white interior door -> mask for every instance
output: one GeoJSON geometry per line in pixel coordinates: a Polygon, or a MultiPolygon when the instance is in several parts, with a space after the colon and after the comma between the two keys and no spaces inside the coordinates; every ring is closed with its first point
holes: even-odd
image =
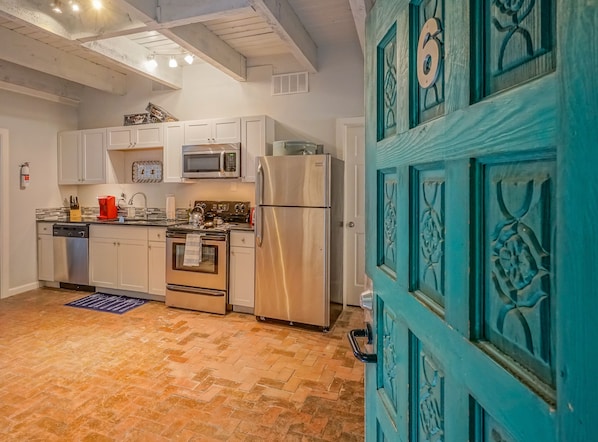
{"type": "Polygon", "coordinates": [[[359,296],[365,286],[365,219],[364,212],[365,202],[364,198],[365,188],[365,131],[363,118],[340,119],[337,124],[337,139],[343,150],[345,163],[344,204],[344,296],[346,305],[359,305],[359,296]]]}

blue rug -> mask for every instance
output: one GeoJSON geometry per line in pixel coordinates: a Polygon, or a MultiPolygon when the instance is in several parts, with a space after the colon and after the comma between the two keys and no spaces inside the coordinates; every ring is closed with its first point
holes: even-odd
{"type": "Polygon", "coordinates": [[[122,314],[146,303],[147,300],[116,295],[112,295],[97,292],[66,304],[64,305],[75,307],[111,313],[122,314]]]}

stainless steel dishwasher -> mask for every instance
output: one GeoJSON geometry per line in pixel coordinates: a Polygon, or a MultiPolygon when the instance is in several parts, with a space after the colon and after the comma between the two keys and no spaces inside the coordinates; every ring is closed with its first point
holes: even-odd
{"type": "Polygon", "coordinates": [[[81,223],[55,223],[53,226],[53,246],[54,268],[54,281],[71,285],[82,285],[87,286],[89,283],[89,272],[88,268],[89,260],[89,224],[81,223]]]}

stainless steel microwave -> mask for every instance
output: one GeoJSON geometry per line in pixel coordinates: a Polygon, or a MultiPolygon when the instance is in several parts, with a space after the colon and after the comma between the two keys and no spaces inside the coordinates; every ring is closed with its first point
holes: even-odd
{"type": "Polygon", "coordinates": [[[240,177],[240,143],[229,143],[227,144],[184,145],[182,148],[182,177],[194,179],[199,178],[236,178],[240,177]]]}

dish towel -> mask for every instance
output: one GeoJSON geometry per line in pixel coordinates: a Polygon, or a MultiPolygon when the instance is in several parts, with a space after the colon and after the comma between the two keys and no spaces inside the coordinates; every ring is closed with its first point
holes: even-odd
{"type": "Polygon", "coordinates": [[[185,249],[184,256],[183,265],[187,267],[198,267],[202,259],[202,237],[200,234],[196,234],[188,233],[186,236],[185,249]]]}

